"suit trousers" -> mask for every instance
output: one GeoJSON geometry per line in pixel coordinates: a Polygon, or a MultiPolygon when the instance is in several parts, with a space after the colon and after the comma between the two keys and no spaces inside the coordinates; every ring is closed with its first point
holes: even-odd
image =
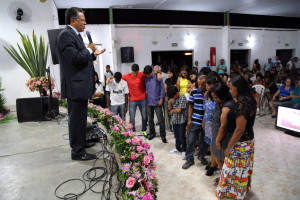
{"type": "Polygon", "coordinates": [[[86,152],[84,148],[84,146],[86,143],[86,136],[87,116],[87,110],[88,100],[71,100],[67,100],[68,104],[68,108],[69,120],[68,126],[69,124],[69,139],[70,145],[72,149],[72,154],[78,155],[79,156],[83,156],[86,152]]]}

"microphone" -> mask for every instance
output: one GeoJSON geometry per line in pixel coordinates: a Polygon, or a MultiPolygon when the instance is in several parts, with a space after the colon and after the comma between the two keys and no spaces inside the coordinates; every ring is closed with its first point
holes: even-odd
{"type": "Polygon", "coordinates": [[[88,38],[90,44],[93,43],[91,35],[89,31],[86,31],[86,34],[88,38]]]}

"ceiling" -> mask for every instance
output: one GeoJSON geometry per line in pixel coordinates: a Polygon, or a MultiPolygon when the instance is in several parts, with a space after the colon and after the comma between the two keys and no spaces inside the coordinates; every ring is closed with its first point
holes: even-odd
{"type": "Polygon", "coordinates": [[[228,11],[231,13],[249,14],[262,15],[283,16],[292,17],[300,17],[300,0],[53,0],[58,8],[81,7],[82,8],[108,8],[112,5],[114,8],[145,9],[172,10],[194,11],[215,12],[223,12],[228,11]]]}

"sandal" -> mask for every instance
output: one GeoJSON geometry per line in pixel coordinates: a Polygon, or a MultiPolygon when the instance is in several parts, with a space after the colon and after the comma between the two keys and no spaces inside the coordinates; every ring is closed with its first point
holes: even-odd
{"type": "Polygon", "coordinates": [[[219,182],[220,178],[216,178],[214,181],[214,186],[217,187],[219,182]]]}

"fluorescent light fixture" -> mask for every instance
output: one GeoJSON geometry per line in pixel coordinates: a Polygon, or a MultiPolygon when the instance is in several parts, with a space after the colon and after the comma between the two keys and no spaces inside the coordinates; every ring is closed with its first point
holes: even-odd
{"type": "Polygon", "coordinates": [[[194,54],[192,53],[184,53],[185,56],[192,55],[194,54]]]}

